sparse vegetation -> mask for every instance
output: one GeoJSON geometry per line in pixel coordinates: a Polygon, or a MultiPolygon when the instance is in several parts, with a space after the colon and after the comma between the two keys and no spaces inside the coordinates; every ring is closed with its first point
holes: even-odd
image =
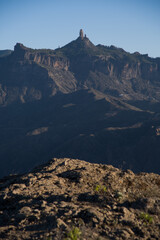
{"type": "Polygon", "coordinates": [[[14,174],[0,179],[0,239],[42,239],[46,240],[61,239],[66,240],[145,239],[160,239],[160,175],[152,173],[144,173],[147,171],[159,173],[160,137],[160,86],[159,82],[160,72],[160,58],[154,59],[138,53],[131,54],[114,46],[107,47],[102,45],[95,46],[87,37],[83,38],[78,38],[65,46],[56,50],[46,49],[30,49],[18,43],[13,53],[7,50],[0,52],[0,124],[1,128],[0,147],[0,177],[10,173],[14,174]],[[27,173],[31,168],[44,162],[52,156],[60,156],[65,158],[55,158],[27,173]],[[79,161],[77,157],[88,161],[79,161]],[[134,172],[145,171],[136,175],[134,172]],[[106,164],[114,164],[117,168],[106,164]],[[15,172],[22,172],[16,176],[15,172]]]}
{"type": "Polygon", "coordinates": [[[140,219],[141,219],[146,223],[152,224],[153,222],[153,217],[151,216],[147,213],[142,212],[140,215],[140,219]]]}
{"type": "Polygon", "coordinates": [[[135,174],[131,171],[123,171],[107,164],[105,168],[101,165],[88,163],[87,162],[68,158],[60,159],[54,158],[49,162],[36,168],[28,174],[13,176],[0,180],[1,189],[0,194],[0,199],[1,203],[0,208],[0,238],[5,240],[12,239],[16,236],[16,239],[39,239],[50,240],[54,239],[71,240],[98,240],[98,238],[104,239],[160,239],[159,225],[160,219],[159,202],[160,196],[159,185],[155,185],[159,182],[160,176],[152,173],[150,174],[145,173],[135,174]],[[44,232],[40,231],[40,228],[34,226],[44,226],[44,232]],[[27,229],[28,225],[30,230],[22,232],[22,229],[27,229]],[[128,181],[134,183],[128,185],[128,181]],[[12,218],[9,217],[12,211],[12,218]],[[148,194],[152,191],[152,195],[148,194]],[[24,196],[19,198],[16,196],[24,196]]]}
{"type": "Polygon", "coordinates": [[[72,230],[67,233],[67,238],[63,239],[66,240],[79,240],[81,235],[81,232],[79,228],[78,227],[74,227],[72,230]]]}
{"type": "Polygon", "coordinates": [[[107,190],[106,186],[98,185],[96,185],[94,189],[95,192],[102,193],[106,193],[107,191],[107,190]]]}

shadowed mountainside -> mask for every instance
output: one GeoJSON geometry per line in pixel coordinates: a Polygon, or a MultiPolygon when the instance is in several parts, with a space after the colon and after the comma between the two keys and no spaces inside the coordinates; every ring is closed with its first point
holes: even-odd
{"type": "Polygon", "coordinates": [[[137,53],[131,54],[120,48],[95,45],[86,37],[79,36],[78,38],[65,46],[56,50],[44,49],[30,49],[17,42],[12,54],[0,58],[0,132],[0,176],[27,171],[36,165],[52,157],[67,157],[84,159],[90,162],[99,162],[113,165],[124,169],[129,168],[135,171],[159,172],[160,167],[159,162],[160,149],[159,145],[160,137],[157,133],[159,127],[160,117],[159,113],[160,105],[160,58],[153,58],[137,53]]]}
{"type": "Polygon", "coordinates": [[[6,159],[0,162],[1,174],[5,175],[11,172],[22,172],[30,169],[39,163],[43,162],[44,158],[48,159],[52,156],[61,157],[77,157],[92,162],[111,163],[118,167],[129,168],[139,171],[159,172],[159,144],[160,138],[156,134],[156,127],[158,120],[152,120],[155,114],[137,109],[137,108],[130,109],[128,105],[110,98],[105,99],[87,90],[83,90],[71,94],[55,96],[47,101],[38,101],[21,105],[11,105],[0,109],[0,114],[4,117],[0,119],[1,132],[0,141],[0,159],[6,159]]]}

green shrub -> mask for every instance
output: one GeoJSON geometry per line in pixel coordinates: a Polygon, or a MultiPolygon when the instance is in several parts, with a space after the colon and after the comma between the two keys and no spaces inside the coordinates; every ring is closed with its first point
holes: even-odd
{"type": "Polygon", "coordinates": [[[99,192],[100,188],[100,185],[96,185],[94,189],[95,192],[99,192]]]}
{"type": "Polygon", "coordinates": [[[104,193],[107,192],[107,188],[105,186],[97,185],[96,185],[94,189],[95,193],[96,192],[104,193]]]}
{"type": "Polygon", "coordinates": [[[64,239],[66,240],[78,240],[81,235],[81,232],[79,228],[78,227],[74,227],[72,230],[67,233],[67,238],[64,239]]]}
{"type": "Polygon", "coordinates": [[[140,215],[140,219],[141,219],[147,223],[151,224],[153,221],[153,217],[148,214],[149,213],[143,213],[143,211],[140,215]]]}

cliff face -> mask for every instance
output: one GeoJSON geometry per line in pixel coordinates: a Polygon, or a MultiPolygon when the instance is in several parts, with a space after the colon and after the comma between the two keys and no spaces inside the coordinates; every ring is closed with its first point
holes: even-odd
{"type": "Polygon", "coordinates": [[[28,174],[10,176],[0,180],[0,238],[5,240],[14,239],[52,239],[56,240],[69,239],[86,239],[95,240],[100,239],[104,240],[111,239],[123,240],[134,239],[160,239],[160,176],[155,174],[142,173],[138,175],[129,170],[125,171],[120,170],[110,165],[94,164],[83,161],[66,158],[64,159],[57,159],[55,158],[46,164],[38,167],[28,174]]]}
{"type": "Polygon", "coordinates": [[[66,70],[68,70],[69,64],[69,63],[65,58],[59,57],[55,55],[53,50],[50,50],[47,54],[47,50],[43,52],[38,51],[27,48],[24,46],[22,45],[24,44],[17,43],[15,46],[13,55],[12,56],[14,60],[14,58],[17,60],[26,61],[26,60],[30,62],[31,61],[45,66],[49,68],[49,67],[57,69],[66,70]]]}
{"type": "Polygon", "coordinates": [[[36,50],[30,49],[18,43],[15,47],[14,52],[7,57],[0,59],[0,89],[1,93],[0,98],[0,104],[4,105],[16,101],[26,102],[52,96],[59,92],[66,93],[70,93],[75,91],[78,89],[91,88],[124,100],[160,100],[160,58],[155,59],[149,58],[148,55],[141,55],[138,53],[130,54],[121,49],[117,48],[113,46],[109,47],[101,46],[103,45],[94,46],[87,37],[79,37],[78,39],[61,48],[54,50],[36,50]]]}
{"type": "Polygon", "coordinates": [[[21,102],[23,103],[47,98],[52,96],[59,92],[67,93],[69,91],[74,91],[76,86],[76,81],[72,73],[68,71],[69,64],[67,59],[54,55],[51,50],[51,55],[43,52],[34,51],[25,47],[21,44],[16,44],[14,51],[8,58],[1,59],[0,64],[0,104],[5,105],[10,104],[14,102],[21,102]],[[68,81],[67,88],[65,82],[68,81]]]}
{"type": "Polygon", "coordinates": [[[132,100],[152,99],[157,98],[155,99],[159,100],[159,96],[160,86],[159,82],[160,76],[160,58],[154,59],[150,58],[146,55],[134,54],[130,54],[121,49],[112,46],[110,47],[106,47],[99,45],[95,46],[87,39],[80,40],[83,43],[79,43],[80,39],[75,42],[77,43],[73,42],[58,51],[65,53],[70,60],[70,70],[74,72],[80,86],[84,86],[89,88],[93,88],[100,91],[125,100],[129,99],[132,100]],[[73,55],[73,48],[77,54],[73,55]]]}
{"type": "Polygon", "coordinates": [[[159,173],[160,138],[156,131],[159,127],[160,118],[159,114],[160,104],[160,58],[153,58],[137,53],[131,54],[113,46],[108,47],[100,45],[95,46],[81,31],[80,37],[61,48],[55,50],[43,49],[31,49],[17,43],[13,52],[0,58],[0,140],[0,177],[10,173],[27,171],[32,167],[54,156],[59,157],[67,157],[83,159],[89,161],[113,164],[117,167],[129,168],[137,172],[142,171],[155,172],[159,173]]]}

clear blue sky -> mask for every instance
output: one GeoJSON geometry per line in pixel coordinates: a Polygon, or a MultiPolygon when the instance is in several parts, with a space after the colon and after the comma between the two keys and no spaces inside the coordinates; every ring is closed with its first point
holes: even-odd
{"type": "Polygon", "coordinates": [[[59,46],[63,46],[69,42],[77,38],[81,27],[90,39],[94,44],[103,44],[108,46],[113,45],[121,47],[127,51],[132,52],[138,51],[143,54],[147,53],[152,57],[160,57],[160,0],[78,0],[0,0],[0,50],[5,49],[13,49],[15,44],[19,42],[23,43],[25,46],[33,48],[49,48],[54,49],[59,46]]]}

